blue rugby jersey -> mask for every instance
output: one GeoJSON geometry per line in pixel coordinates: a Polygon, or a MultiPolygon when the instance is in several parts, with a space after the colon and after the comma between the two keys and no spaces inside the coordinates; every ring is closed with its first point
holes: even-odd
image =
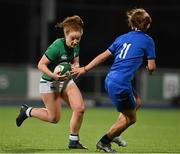
{"type": "Polygon", "coordinates": [[[113,54],[114,58],[114,62],[108,74],[108,78],[110,78],[114,81],[122,86],[129,86],[130,83],[131,85],[131,80],[132,80],[137,69],[142,65],[144,57],[145,56],[149,59],[155,59],[155,45],[153,39],[142,31],[132,31],[127,33],[116,38],[116,39],[108,49],[113,54]]]}

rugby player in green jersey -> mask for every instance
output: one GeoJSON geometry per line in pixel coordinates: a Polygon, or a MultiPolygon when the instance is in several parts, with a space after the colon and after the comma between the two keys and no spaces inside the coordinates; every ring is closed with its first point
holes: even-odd
{"type": "Polygon", "coordinates": [[[66,62],[70,63],[72,68],[76,68],[79,67],[79,45],[83,31],[83,27],[84,25],[82,20],[79,16],[75,15],[70,17],[65,18],[61,23],[57,23],[56,27],[63,28],[64,32],[64,38],[60,38],[56,40],[49,46],[40,60],[38,64],[38,68],[42,73],[42,75],[39,88],[40,94],[45,106],[44,108],[32,108],[25,104],[21,106],[20,113],[16,119],[16,123],[19,128],[23,122],[23,121],[29,117],[33,117],[44,121],[52,123],[56,123],[60,120],[61,114],[61,104],[63,99],[67,103],[72,110],[72,116],[70,122],[70,128],[69,143],[68,147],[72,149],[86,149],[86,147],[82,145],[79,141],[79,134],[83,118],[85,107],[83,99],[81,93],[79,89],[75,83],[72,78],[68,78],[58,74],[54,72],[55,67],[62,62],[66,62]]]}

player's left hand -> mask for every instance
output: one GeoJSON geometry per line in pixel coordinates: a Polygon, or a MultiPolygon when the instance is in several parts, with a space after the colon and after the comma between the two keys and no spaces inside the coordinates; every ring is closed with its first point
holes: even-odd
{"type": "Polygon", "coordinates": [[[152,75],[153,71],[150,70],[148,66],[146,66],[146,68],[148,72],[149,75],[152,75]]]}
{"type": "Polygon", "coordinates": [[[79,67],[81,68],[76,68],[72,69],[71,74],[71,75],[76,76],[76,78],[85,73],[87,72],[85,71],[84,67],[79,67]]]}

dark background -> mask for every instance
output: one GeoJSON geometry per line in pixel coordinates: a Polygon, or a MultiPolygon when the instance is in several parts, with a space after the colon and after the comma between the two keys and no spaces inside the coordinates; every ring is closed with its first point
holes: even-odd
{"type": "MultiPolygon", "coordinates": [[[[180,1],[178,0],[125,0],[113,0],[109,1],[95,0],[57,0],[55,8],[55,20],[48,23],[47,29],[48,33],[48,41],[46,47],[58,37],[63,37],[62,30],[58,30],[53,27],[57,21],[62,20],[67,16],[70,16],[75,14],[81,16],[85,23],[84,32],[81,43],[80,59],[82,66],[88,62],[98,54],[106,49],[118,35],[129,31],[126,20],[126,11],[132,8],[139,7],[145,8],[150,14],[153,20],[151,28],[148,33],[154,40],[156,45],[157,61],[158,67],[171,68],[180,68],[180,64],[179,59],[180,59],[179,40],[178,38],[180,34],[180,1]]],[[[13,65],[15,64],[36,66],[45,49],[40,46],[41,38],[40,40],[41,26],[40,21],[42,18],[41,4],[43,3],[43,0],[0,0],[0,14],[1,26],[0,30],[1,46],[0,64],[9,64],[13,65]]],[[[109,65],[111,61],[107,61],[102,65],[109,65]]]]}

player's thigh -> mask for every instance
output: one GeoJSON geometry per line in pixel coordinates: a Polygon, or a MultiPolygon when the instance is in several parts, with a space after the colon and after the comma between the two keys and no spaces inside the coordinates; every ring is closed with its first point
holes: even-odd
{"type": "Polygon", "coordinates": [[[63,95],[62,95],[64,100],[68,103],[70,107],[74,110],[84,111],[85,105],[84,107],[84,102],[80,91],[76,84],[73,82],[71,82],[71,83],[67,85],[66,89],[63,91],[63,95]]]}
{"type": "Polygon", "coordinates": [[[113,105],[115,106],[119,113],[120,112],[124,110],[133,110],[135,108],[136,104],[136,102],[134,98],[133,91],[132,92],[131,88],[127,87],[124,88],[124,86],[116,83],[117,82],[113,82],[111,79],[107,78],[106,77],[105,83],[105,87],[109,95],[112,100],[113,105]]]}
{"type": "Polygon", "coordinates": [[[134,94],[130,91],[128,91],[124,93],[117,94],[117,99],[121,105],[122,110],[124,111],[128,110],[126,111],[130,110],[134,110],[136,108],[137,104],[136,100],[135,99],[134,94]]]}
{"type": "Polygon", "coordinates": [[[109,95],[111,98],[114,105],[119,112],[130,110],[132,110],[136,108],[137,104],[133,94],[131,91],[126,90],[122,92],[122,91],[115,87],[114,88],[113,90],[109,90],[109,95]]]}
{"type": "Polygon", "coordinates": [[[41,97],[43,101],[48,113],[53,116],[60,116],[61,106],[61,97],[59,93],[41,93],[41,97]]]}

